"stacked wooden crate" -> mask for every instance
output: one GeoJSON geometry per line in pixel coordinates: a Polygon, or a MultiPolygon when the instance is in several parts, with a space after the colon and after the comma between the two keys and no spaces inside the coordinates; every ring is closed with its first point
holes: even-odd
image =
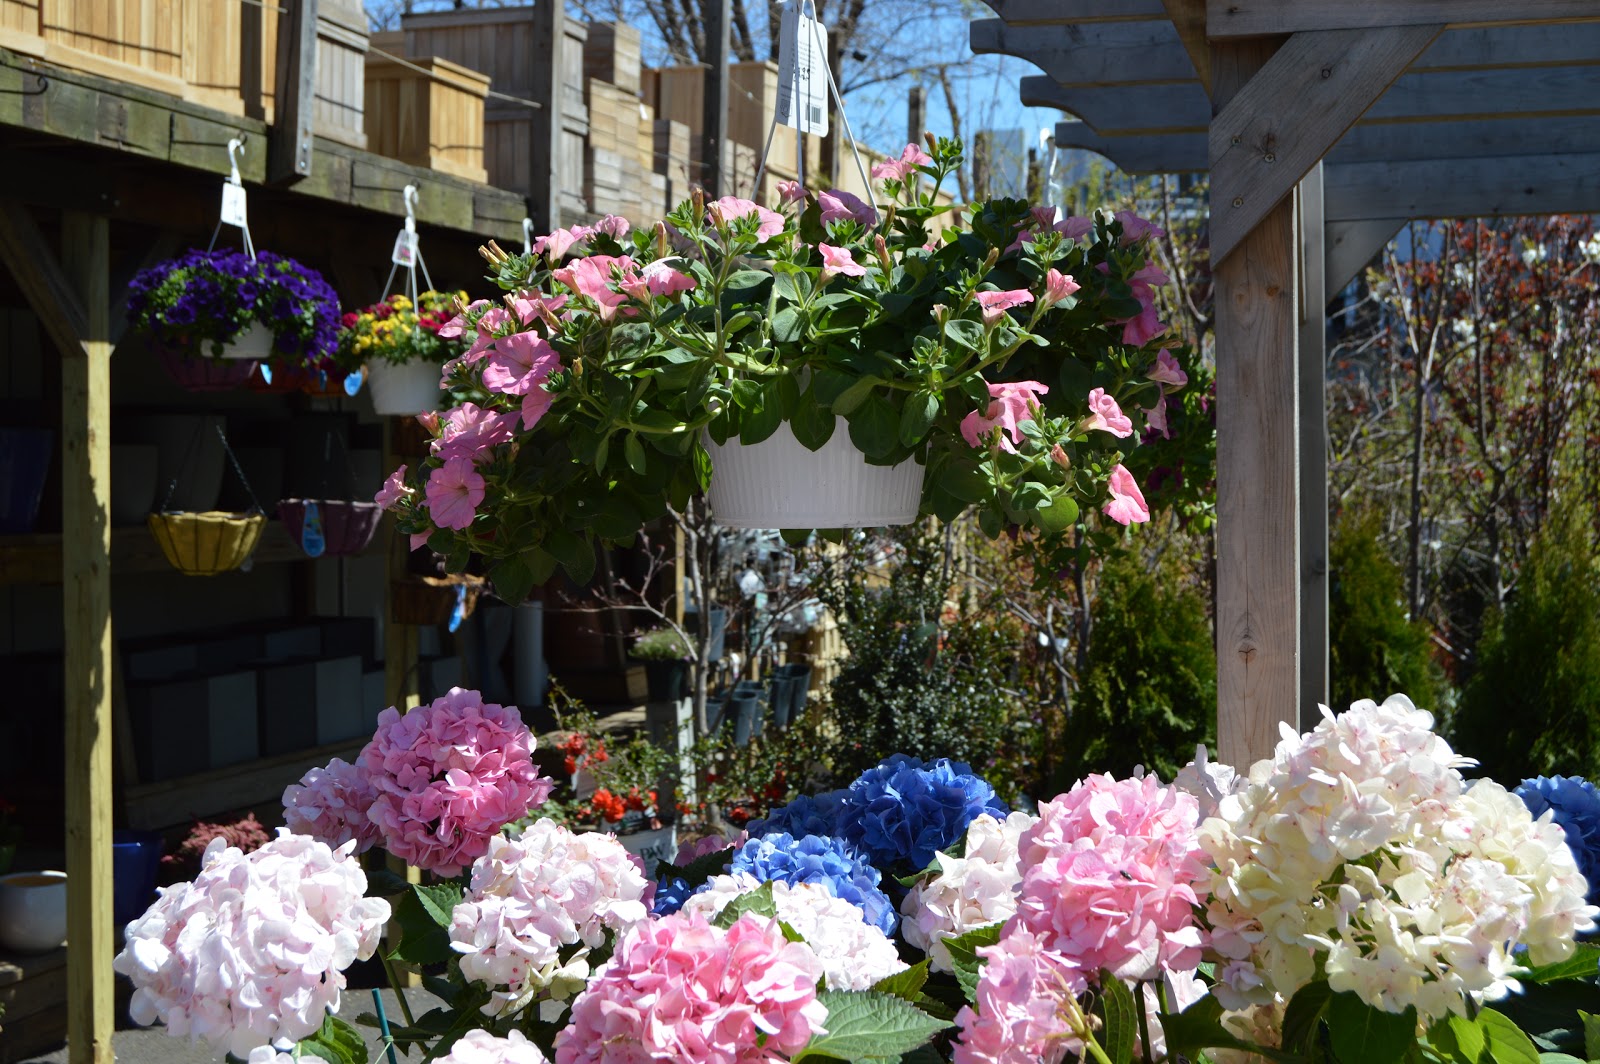
{"type": "Polygon", "coordinates": [[[629,218],[635,225],[649,225],[667,209],[668,176],[655,170],[656,143],[654,110],[640,99],[641,72],[639,31],[622,23],[592,23],[583,58],[590,123],[585,192],[590,211],[596,215],[614,214],[629,218]]]}
{"type": "Polygon", "coordinates": [[[440,57],[415,55],[401,59],[375,52],[368,54],[364,69],[369,147],[378,154],[478,182],[488,178],[484,163],[484,101],[489,85],[489,77],[440,57]]]}

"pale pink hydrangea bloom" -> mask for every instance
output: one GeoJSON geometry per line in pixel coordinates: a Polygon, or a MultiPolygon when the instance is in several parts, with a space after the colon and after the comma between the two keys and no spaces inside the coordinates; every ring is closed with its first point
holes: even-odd
{"type": "Polygon", "coordinates": [[[1162,971],[1193,970],[1205,940],[1192,911],[1200,899],[1194,886],[1208,881],[1210,871],[1197,837],[1198,805],[1192,796],[1149,777],[1121,780],[1094,774],[1041,808],[1039,821],[1022,834],[1018,846],[1023,873],[1013,925],[1025,927],[1092,980],[1103,967],[1123,980],[1152,979],[1162,971]]]}
{"type": "MultiPolygon", "coordinates": [[[[899,956],[894,944],[880,928],[867,923],[861,907],[838,898],[822,884],[775,882],[772,886],[777,918],[793,929],[816,954],[823,967],[826,986],[832,990],[868,990],[878,982],[909,967],[899,956]]],[[[732,899],[761,887],[763,882],[748,873],[715,876],[685,902],[681,912],[701,914],[712,920],[732,899]]]]}
{"type": "Polygon", "coordinates": [[[759,239],[764,241],[781,233],[786,225],[782,215],[747,199],[733,196],[725,196],[708,205],[708,213],[715,211],[716,215],[730,222],[755,212],[759,220],[756,234],[759,239]]]}
{"type": "Polygon", "coordinates": [[[557,1064],[641,1064],[651,1061],[692,1062],[696,1064],[763,1064],[787,1060],[826,1026],[827,1009],[816,997],[816,985],[823,973],[822,963],[808,945],[788,942],[778,921],[744,915],[725,931],[713,927],[700,916],[679,914],[638,924],[620,939],[614,957],[573,1002],[571,1023],[558,1034],[555,1045],[557,1064]]]}
{"type": "Polygon", "coordinates": [[[1016,892],[1022,877],[1017,847],[1019,838],[1039,818],[1017,810],[1002,821],[989,814],[978,815],[968,827],[964,855],[959,858],[940,851],[936,856],[941,872],[916,883],[901,904],[902,930],[907,942],[928,954],[933,971],[954,971],[945,940],[977,928],[1006,921],[1016,912],[1016,892]]]}
{"type": "Polygon", "coordinates": [[[386,510],[393,508],[401,499],[414,494],[414,490],[407,485],[404,478],[408,467],[403,464],[392,472],[375,496],[374,501],[382,508],[386,510]]]}
{"type": "Polygon", "coordinates": [[[514,1006],[545,983],[558,964],[562,946],[600,946],[607,931],[621,931],[649,916],[645,898],[652,885],[644,877],[637,861],[611,834],[575,833],[548,818],[540,818],[512,839],[496,834],[489,839],[487,853],[474,862],[469,890],[453,912],[449,935],[464,977],[496,989],[488,1010],[492,1015],[514,1006]]]}
{"type": "Polygon", "coordinates": [[[1230,766],[1210,761],[1207,749],[1203,744],[1197,744],[1194,759],[1176,774],[1172,785],[1196,797],[1199,808],[1199,817],[1202,822],[1216,814],[1224,797],[1241,792],[1248,782],[1230,766]]]}
{"type": "Polygon", "coordinates": [[[1016,453],[1014,443],[1021,443],[1025,437],[1019,427],[1021,422],[1034,420],[1034,411],[1038,404],[1038,396],[1048,393],[1049,387],[1035,381],[989,384],[991,402],[987,411],[982,414],[974,410],[963,418],[959,428],[969,445],[975,448],[988,446],[991,441],[990,433],[997,425],[1003,430],[998,438],[999,447],[1010,453],[1016,453]]]}
{"type": "Polygon", "coordinates": [[[126,945],[112,965],[135,985],[129,1011],[136,1023],[164,1022],[170,1035],[206,1042],[218,1052],[245,1058],[260,1047],[307,1038],[321,1027],[326,1011],[337,1010],[346,966],[372,955],[391,910],[386,900],[364,897],[367,883],[349,843],[336,850],[309,837],[281,832],[276,839],[248,855],[215,839],[203,855],[201,872],[193,882],[162,889],[159,899],[126,929],[126,945]]]}
{"type": "Polygon", "coordinates": [[[817,247],[823,261],[821,278],[824,282],[829,278],[836,275],[859,277],[866,275],[866,269],[855,262],[849,249],[836,247],[820,242],[817,247]]]}
{"type": "Polygon", "coordinates": [[[469,527],[476,514],[476,508],[483,500],[485,493],[485,480],[476,472],[471,458],[453,457],[430,473],[425,490],[425,496],[430,516],[437,527],[460,530],[469,527]]]}
{"type": "Polygon", "coordinates": [[[308,836],[336,848],[354,839],[356,853],[366,852],[379,840],[379,831],[366,814],[377,795],[358,767],[335,757],[325,768],[311,768],[298,783],[287,786],[282,797],[285,824],[291,833],[308,836]]]}
{"type": "Polygon", "coordinates": [[[1087,402],[1091,413],[1078,424],[1077,428],[1079,432],[1104,431],[1118,438],[1125,438],[1131,435],[1133,430],[1132,421],[1124,414],[1115,398],[1107,394],[1103,388],[1094,388],[1089,392],[1087,402]]]}
{"type": "Polygon", "coordinates": [[[982,319],[987,326],[994,326],[1005,318],[1007,309],[1034,302],[1034,295],[1024,288],[1006,291],[980,291],[975,294],[975,298],[981,309],[982,319]]]}
{"type": "Polygon", "coordinates": [[[276,1044],[260,1046],[250,1051],[246,1059],[246,1064],[297,1064],[293,1054],[294,1044],[286,1041],[281,1041],[276,1044]]]}
{"type": "Polygon", "coordinates": [[[427,705],[419,706],[402,715],[392,707],[380,714],[376,734],[363,750],[356,764],[365,772],[378,796],[368,815],[378,825],[387,851],[417,867],[451,878],[488,851],[490,841],[505,824],[524,816],[547,799],[553,785],[530,759],[537,742],[515,708],[483,703],[480,693],[456,688],[427,705]]]}
{"type": "Polygon", "coordinates": [[[1013,926],[996,945],[978,948],[985,961],[979,973],[975,1007],[963,1007],[955,1019],[961,1032],[953,1056],[954,1064],[1060,1064],[1068,1052],[1082,1048],[1082,1042],[1071,1035],[1063,1007],[1067,999],[1088,989],[1083,973],[1043,946],[1042,940],[1024,928],[1013,926]]]}
{"type": "Polygon", "coordinates": [[[451,1048],[451,1052],[436,1059],[438,1064],[548,1064],[548,1059],[538,1047],[517,1030],[511,1030],[506,1037],[498,1037],[483,1029],[475,1029],[462,1036],[451,1048]]]}
{"type": "MultiPolygon", "coordinates": [[[[524,395],[545,381],[561,365],[559,354],[547,340],[533,332],[517,332],[497,340],[482,375],[483,385],[488,391],[518,396],[524,395]]],[[[514,415],[501,415],[507,424],[514,421],[514,415]]],[[[505,434],[507,441],[511,434],[508,428],[505,434]]],[[[464,403],[460,409],[474,404],[464,403]]]]}
{"type": "Polygon", "coordinates": [[[876,209],[851,193],[838,189],[833,189],[819,193],[817,199],[820,212],[820,220],[825,224],[837,220],[852,219],[864,226],[874,225],[878,219],[876,209]]]}
{"type": "Polygon", "coordinates": [[[1151,517],[1148,506],[1132,474],[1120,463],[1114,466],[1108,481],[1109,500],[1102,506],[1102,512],[1112,520],[1125,526],[1135,523],[1147,523],[1151,517]]]}

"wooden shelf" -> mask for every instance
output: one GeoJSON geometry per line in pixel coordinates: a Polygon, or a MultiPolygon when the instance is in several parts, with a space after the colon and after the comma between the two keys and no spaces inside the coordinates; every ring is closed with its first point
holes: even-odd
{"type": "Polygon", "coordinates": [[[297,781],[309,768],[325,766],[335,756],[352,762],[368,741],[364,737],[271,758],[264,758],[183,777],[127,787],[124,794],[127,822],[131,828],[154,830],[186,823],[194,818],[279,799],[285,787],[297,781]]]}
{"type": "MultiPolygon", "coordinates": [[[[0,536],[0,585],[55,585],[60,583],[62,571],[61,533],[0,536]]],[[[174,572],[149,530],[141,525],[113,528],[111,535],[111,566],[113,575],[129,573],[174,572]]],[[[280,522],[269,519],[252,559],[254,565],[318,560],[308,558],[297,544],[291,540],[280,522]]],[[[381,531],[363,554],[381,551],[381,531]]]]}

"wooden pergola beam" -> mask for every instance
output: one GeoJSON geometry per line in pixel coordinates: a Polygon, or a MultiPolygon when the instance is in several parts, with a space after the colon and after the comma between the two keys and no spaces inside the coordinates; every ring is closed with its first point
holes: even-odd
{"type": "Polygon", "coordinates": [[[1439,24],[1368,30],[1335,30],[1293,34],[1212,120],[1209,135],[1212,204],[1211,251],[1213,265],[1225,259],[1243,239],[1286,195],[1442,30],[1439,24]]]}
{"type": "Polygon", "coordinates": [[[1389,219],[1354,221],[1328,221],[1324,215],[1324,279],[1326,292],[1333,293],[1344,289],[1368,263],[1372,261],[1395,234],[1403,223],[1399,220],[1389,219]]]}
{"type": "Polygon", "coordinates": [[[1206,19],[1205,0],[1164,0],[1164,4],[1173,27],[1199,81],[1209,95],[1212,89],[1211,57],[1206,35],[1206,19]]]}
{"type": "Polygon", "coordinates": [[[0,261],[5,264],[58,351],[64,354],[79,352],[89,332],[89,318],[79,297],[77,285],[65,272],[25,206],[14,200],[0,200],[0,261]]]}
{"type": "Polygon", "coordinates": [[[1325,185],[1327,217],[1333,221],[1490,216],[1600,213],[1600,153],[1574,153],[1471,160],[1448,160],[1350,164],[1329,168],[1325,185]]]}
{"type": "Polygon", "coordinates": [[[269,183],[290,184],[309,176],[312,171],[318,31],[318,0],[287,0],[287,12],[278,30],[275,81],[274,123],[269,134],[267,172],[269,183]]]}
{"type": "Polygon", "coordinates": [[[1147,83],[1189,82],[1198,86],[1192,59],[1183,47],[1172,24],[1162,20],[1144,20],[1126,23],[1097,23],[1061,27],[1062,33],[1041,33],[1038,26],[1018,24],[998,18],[973,20],[969,25],[969,43],[974,53],[1011,55],[1032,62],[1062,86],[1102,86],[1147,83]]]}
{"type": "Polygon", "coordinates": [[[1459,26],[1480,26],[1595,21],[1600,19],[1594,0],[1368,0],[1207,0],[1207,34],[1212,41],[1310,31],[1388,28],[1446,23],[1459,26]]]}
{"type": "Polygon", "coordinates": [[[1167,12],[1162,0],[983,0],[995,13],[1008,22],[1019,25],[1026,24],[1051,25],[1102,22],[1123,22],[1141,20],[1166,20],[1167,12]]]}

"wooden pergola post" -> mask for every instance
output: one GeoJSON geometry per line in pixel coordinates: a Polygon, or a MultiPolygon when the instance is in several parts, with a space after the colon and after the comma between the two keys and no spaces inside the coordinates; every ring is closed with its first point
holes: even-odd
{"type": "Polygon", "coordinates": [[[1320,161],[1298,185],[1296,199],[1299,291],[1297,333],[1300,556],[1300,725],[1303,731],[1321,718],[1317,706],[1329,703],[1329,670],[1327,441],[1325,387],[1326,365],[1326,309],[1325,228],[1322,187],[1323,165],[1320,161]]]}

